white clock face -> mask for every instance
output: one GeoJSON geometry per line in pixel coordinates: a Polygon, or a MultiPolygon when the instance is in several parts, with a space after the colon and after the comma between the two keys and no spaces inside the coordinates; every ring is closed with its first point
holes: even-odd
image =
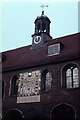
{"type": "Polygon", "coordinates": [[[35,37],[34,38],[34,43],[36,44],[40,43],[41,39],[41,36],[37,36],[35,37]]]}

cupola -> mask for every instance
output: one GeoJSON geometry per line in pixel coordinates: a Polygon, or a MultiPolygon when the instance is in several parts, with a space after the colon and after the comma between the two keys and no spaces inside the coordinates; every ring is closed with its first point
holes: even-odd
{"type": "Polygon", "coordinates": [[[40,16],[37,16],[37,17],[34,23],[35,25],[35,30],[33,35],[32,36],[32,48],[36,49],[37,48],[43,47],[43,45],[44,45],[51,39],[53,38],[50,36],[50,24],[51,22],[49,18],[45,15],[44,16],[44,12],[43,10],[40,16]]]}

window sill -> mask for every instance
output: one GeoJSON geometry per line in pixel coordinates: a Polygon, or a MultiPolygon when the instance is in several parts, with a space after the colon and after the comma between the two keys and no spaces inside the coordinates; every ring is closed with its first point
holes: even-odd
{"type": "Polygon", "coordinates": [[[59,55],[61,53],[54,53],[56,54],[46,55],[50,57],[51,56],[59,55]]]}

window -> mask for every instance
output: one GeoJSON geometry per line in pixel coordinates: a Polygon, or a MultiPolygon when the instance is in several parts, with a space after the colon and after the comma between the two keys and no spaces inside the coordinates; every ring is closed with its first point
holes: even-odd
{"type": "Polygon", "coordinates": [[[49,91],[51,88],[51,83],[52,79],[51,72],[50,71],[46,69],[46,70],[43,71],[42,76],[42,90],[49,91]]]}
{"type": "Polygon", "coordinates": [[[64,84],[66,88],[78,88],[79,86],[79,70],[77,66],[78,65],[73,64],[69,64],[63,68],[63,79],[64,77],[63,81],[64,79],[64,84]]]}
{"type": "Polygon", "coordinates": [[[50,45],[48,47],[48,54],[49,56],[56,55],[60,53],[60,43],[56,43],[58,44],[50,45]]]}
{"type": "Polygon", "coordinates": [[[16,75],[12,78],[11,87],[11,95],[16,95],[18,90],[18,77],[16,75]]]}

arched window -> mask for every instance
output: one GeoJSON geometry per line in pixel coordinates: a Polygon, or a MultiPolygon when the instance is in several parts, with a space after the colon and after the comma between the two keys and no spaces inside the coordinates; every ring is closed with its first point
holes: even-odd
{"type": "Polygon", "coordinates": [[[18,90],[18,77],[16,75],[12,78],[11,85],[11,95],[16,95],[18,90]]]}
{"type": "Polygon", "coordinates": [[[43,71],[42,74],[42,87],[43,85],[42,90],[49,91],[51,89],[51,85],[52,77],[51,72],[47,69],[43,71]]]}
{"type": "Polygon", "coordinates": [[[77,65],[75,64],[69,64],[64,67],[62,73],[63,71],[63,76],[62,74],[63,78],[63,82],[65,87],[68,88],[78,88],[79,86],[79,70],[77,65]]]}

